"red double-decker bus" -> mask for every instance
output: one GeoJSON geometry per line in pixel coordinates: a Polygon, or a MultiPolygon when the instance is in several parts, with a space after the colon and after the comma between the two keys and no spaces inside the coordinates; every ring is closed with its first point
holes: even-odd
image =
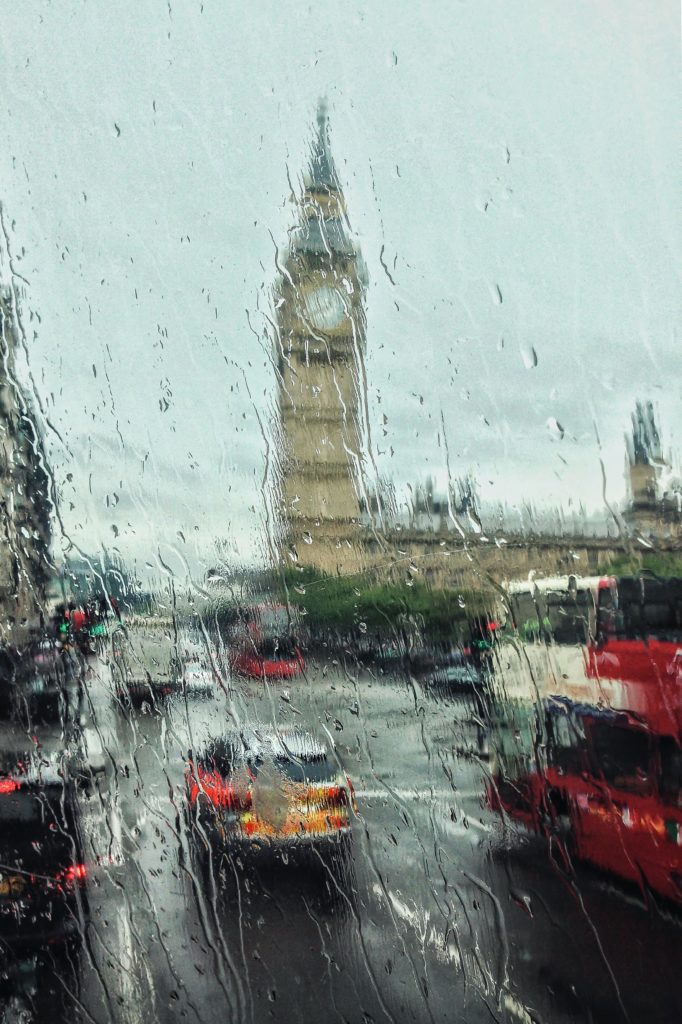
{"type": "Polygon", "coordinates": [[[550,692],[557,684],[556,675],[538,688],[523,710],[520,701],[508,712],[498,704],[495,730],[498,738],[489,795],[491,805],[534,831],[543,833],[566,853],[682,904],[682,579],[607,578],[598,583],[595,637],[588,642],[583,679],[566,679],[565,693],[550,692]]]}
{"type": "Polygon", "coordinates": [[[261,604],[240,609],[232,629],[230,638],[231,650],[230,659],[233,670],[239,674],[254,678],[277,679],[296,677],[304,670],[305,663],[294,633],[290,612],[284,605],[261,604]]]}
{"type": "Polygon", "coordinates": [[[593,678],[643,684],[647,686],[659,685],[667,693],[672,678],[677,677],[682,651],[682,579],[643,575],[636,577],[606,577],[598,581],[595,636],[589,647],[588,672],[593,678]]]}
{"type": "Polygon", "coordinates": [[[682,903],[682,754],[678,734],[654,732],[643,716],[552,696],[538,708],[538,731],[542,736],[543,754],[525,770],[510,776],[498,768],[489,789],[491,804],[532,830],[561,841],[568,855],[591,863],[622,878],[645,885],[664,896],[682,903]]]}

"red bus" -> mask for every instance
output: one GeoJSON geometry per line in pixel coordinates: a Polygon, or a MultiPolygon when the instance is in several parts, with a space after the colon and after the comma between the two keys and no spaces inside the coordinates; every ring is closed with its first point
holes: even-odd
{"type": "Polygon", "coordinates": [[[305,663],[293,631],[293,625],[290,611],[283,605],[260,604],[244,609],[240,609],[230,637],[231,647],[230,659],[233,670],[239,674],[255,678],[292,678],[303,672],[305,663]]]}
{"type": "Polygon", "coordinates": [[[658,731],[677,732],[682,726],[682,704],[679,687],[682,676],[682,578],[638,577],[608,577],[601,580],[597,590],[595,638],[588,646],[587,675],[595,680],[614,681],[619,690],[618,704],[632,712],[644,714],[652,727],[658,731]]]}
{"type": "Polygon", "coordinates": [[[598,587],[595,638],[588,643],[583,681],[575,680],[569,695],[538,692],[535,698],[508,708],[498,704],[491,736],[495,759],[488,793],[491,806],[544,836],[568,854],[682,904],[682,579],[627,578],[601,580],[598,587]]]}
{"type": "Polygon", "coordinates": [[[655,733],[641,716],[555,697],[547,700],[540,710],[538,728],[543,737],[544,752],[530,769],[512,778],[498,769],[489,788],[490,803],[495,809],[503,811],[529,829],[559,842],[569,855],[651,889],[682,904],[682,753],[678,735],[655,733]]]}

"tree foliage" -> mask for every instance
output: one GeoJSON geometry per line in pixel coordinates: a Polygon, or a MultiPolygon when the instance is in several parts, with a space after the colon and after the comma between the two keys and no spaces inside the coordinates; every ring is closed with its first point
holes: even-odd
{"type": "Polygon", "coordinates": [[[603,569],[604,575],[623,576],[635,576],[642,572],[648,572],[660,577],[682,577],[682,554],[674,552],[642,552],[641,554],[625,555],[619,556],[603,569]]]}
{"type": "Polygon", "coordinates": [[[369,580],[360,576],[328,576],[307,568],[287,570],[284,581],[288,601],[303,610],[311,628],[351,631],[359,629],[382,633],[390,633],[409,623],[435,639],[449,639],[460,635],[467,621],[484,612],[484,602],[480,595],[452,589],[433,589],[418,580],[400,583],[369,580]]]}

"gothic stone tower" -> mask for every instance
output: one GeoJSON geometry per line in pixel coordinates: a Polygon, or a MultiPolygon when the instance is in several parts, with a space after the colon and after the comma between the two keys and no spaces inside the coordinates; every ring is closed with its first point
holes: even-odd
{"type": "Polygon", "coordinates": [[[41,442],[29,402],[16,378],[15,357],[18,341],[13,291],[3,289],[0,293],[0,641],[22,642],[31,627],[37,624],[44,602],[44,587],[50,571],[49,560],[50,527],[49,510],[49,484],[41,442]]]}
{"type": "Polygon", "coordinates": [[[643,403],[638,401],[635,412],[632,416],[632,438],[628,446],[630,463],[629,470],[632,505],[635,510],[652,509],[656,504],[658,496],[658,474],[663,463],[660,440],[652,402],[643,403]]]}
{"type": "Polygon", "coordinates": [[[625,521],[637,531],[658,539],[667,538],[680,538],[682,534],[682,522],[677,493],[662,493],[661,481],[664,471],[671,469],[663,457],[659,432],[652,402],[638,402],[632,418],[632,436],[627,439],[630,501],[629,507],[624,514],[625,521]]]}
{"type": "Polygon", "coordinates": [[[366,322],[364,304],[366,273],[362,257],[351,239],[344,197],[330,150],[326,109],[321,105],[302,197],[298,200],[299,224],[292,237],[275,300],[277,331],[275,358],[279,372],[279,403],[282,438],[283,553],[285,560],[331,573],[356,571],[360,566],[359,524],[362,465],[361,446],[366,322]]]}

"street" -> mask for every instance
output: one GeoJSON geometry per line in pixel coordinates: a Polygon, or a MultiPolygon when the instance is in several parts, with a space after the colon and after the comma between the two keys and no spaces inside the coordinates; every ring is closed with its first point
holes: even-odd
{"type": "MultiPolygon", "coordinates": [[[[113,701],[108,657],[102,656],[88,667],[87,700],[108,759],[97,793],[81,799],[81,826],[85,839],[89,917],[81,948],[56,970],[58,1001],[33,998],[34,1020],[62,1019],[133,1024],[149,1021],[245,1022],[390,1021],[670,1021],[682,1011],[678,982],[681,916],[667,906],[646,908],[639,893],[591,869],[578,866],[572,881],[558,870],[544,842],[487,808],[485,742],[470,701],[402,673],[386,674],[335,659],[310,660],[303,677],[272,683],[233,678],[214,697],[177,699],[163,711],[124,711],[113,701]],[[258,856],[232,861],[231,874],[208,879],[197,869],[183,815],[185,757],[207,737],[255,722],[294,725],[324,737],[353,783],[359,810],[353,826],[353,857],[350,869],[339,876],[325,862],[273,864],[258,856]]],[[[50,988],[39,978],[38,991],[50,988]]]]}

